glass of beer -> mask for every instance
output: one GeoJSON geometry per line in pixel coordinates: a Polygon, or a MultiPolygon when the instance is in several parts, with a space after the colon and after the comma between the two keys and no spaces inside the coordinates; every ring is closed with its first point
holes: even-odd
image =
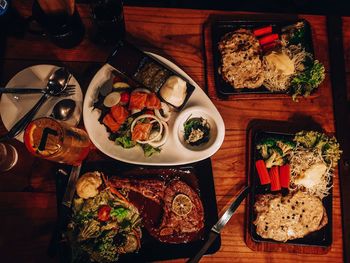
{"type": "Polygon", "coordinates": [[[28,150],[34,155],[48,160],[77,166],[85,159],[89,152],[91,145],[90,139],[85,131],[81,129],[73,127],[70,127],[63,123],[51,118],[43,117],[32,121],[26,128],[24,134],[24,142],[28,150]]]}

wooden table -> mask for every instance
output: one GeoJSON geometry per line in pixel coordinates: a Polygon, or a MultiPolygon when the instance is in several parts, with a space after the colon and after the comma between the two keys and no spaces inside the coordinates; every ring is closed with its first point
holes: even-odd
{"type": "MultiPolygon", "coordinates": [[[[299,103],[295,103],[289,98],[263,100],[259,99],[229,101],[213,99],[226,124],[226,135],[222,147],[212,158],[213,170],[219,211],[224,209],[246,182],[246,138],[247,126],[252,119],[288,120],[298,116],[308,116],[321,125],[327,133],[335,133],[331,86],[330,82],[326,20],[324,16],[303,16],[312,24],[316,58],[324,64],[327,72],[325,83],[318,91],[320,95],[310,99],[300,99],[299,103]]],[[[47,251],[56,218],[56,206],[54,173],[56,166],[46,161],[33,158],[26,151],[22,143],[11,141],[19,152],[20,158],[16,168],[0,177],[0,251],[2,262],[58,262],[58,256],[49,257],[47,251]]],[[[148,8],[124,7],[128,39],[144,50],[155,52],[168,58],[185,70],[202,88],[206,88],[205,75],[214,73],[205,71],[205,63],[202,31],[203,25],[211,14],[235,15],[235,12],[227,12],[148,8]]],[[[4,85],[16,72],[30,65],[46,63],[68,66],[85,91],[93,75],[106,59],[112,47],[94,45],[89,39],[91,24],[88,6],[80,5],[79,10],[87,30],[86,39],[78,46],[70,51],[58,48],[48,41],[28,33],[22,38],[8,37],[0,84],[4,85]]],[[[327,255],[315,255],[254,252],[247,247],[244,240],[245,214],[246,203],[241,205],[222,233],[222,243],[220,251],[213,255],[204,257],[202,262],[341,262],[343,257],[339,180],[336,173],[334,182],[333,199],[333,244],[327,255]]],[[[26,17],[31,13],[31,1],[13,1],[20,14],[26,17]]],[[[349,40],[349,34],[350,20],[345,18],[346,39],[349,40]]],[[[96,151],[88,158],[95,159],[104,158],[103,154],[96,151]]],[[[345,57],[349,63],[349,41],[345,43],[347,52],[345,57]]],[[[5,133],[5,128],[1,125],[0,134],[5,133]]],[[[350,67],[348,62],[347,73],[349,77],[350,67]]]]}

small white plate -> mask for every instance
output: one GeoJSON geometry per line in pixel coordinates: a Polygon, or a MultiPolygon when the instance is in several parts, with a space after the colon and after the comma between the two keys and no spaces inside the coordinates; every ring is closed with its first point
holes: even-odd
{"type": "Polygon", "coordinates": [[[147,53],[189,80],[195,89],[187,103],[181,112],[177,112],[173,113],[168,123],[170,131],[169,137],[167,141],[161,148],[161,152],[150,157],[145,157],[142,148],[137,146],[130,149],[125,149],[118,145],[108,139],[109,134],[104,126],[98,122],[100,111],[93,108],[93,104],[97,98],[98,88],[102,86],[106,82],[111,79],[113,67],[108,64],[104,65],[96,74],[92,80],[89,86],[85,96],[83,108],[83,116],[85,127],[93,144],[100,150],[107,155],[115,159],[129,163],[144,165],[156,165],[160,166],[173,165],[182,165],[199,161],[209,157],[215,153],[221,147],[225,133],[225,126],[222,117],[214,105],[205,93],[186,73],[173,63],[163,57],[151,53],[147,53]],[[177,132],[179,128],[176,123],[182,123],[176,119],[183,119],[187,113],[191,111],[190,109],[198,109],[203,112],[204,116],[210,118],[212,125],[216,127],[216,137],[214,134],[212,141],[208,141],[208,147],[194,151],[186,149],[182,146],[177,132]]]}
{"type": "MultiPolygon", "coordinates": [[[[42,95],[40,94],[1,94],[0,111],[2,120],[7,130],[10,130],[14,124],[28,112],[36,103],[42,95]]],[[[7,84],[5,88],[24,87],[35,87],[42,88],[46,87],[49,76],[59,67],[54,65],[36,65],[24,69],[16,74],[7,84]]],[[[73,75],[69,82],[70,85],[75,85],[75,94],[67,97],[50,97],[47,102],[43,105],[35,116],[37,118],[50,115],[55,104],[62,99],[70,98],[76,102],[76,108],[71,118],[65,122],[69,125],[74,126],[78,124],[81,116],[83,96],[80,86],[76,79],[75,79],[73,75]]],[[[23,143],[23,132],[15,138],[23,143]]]]}

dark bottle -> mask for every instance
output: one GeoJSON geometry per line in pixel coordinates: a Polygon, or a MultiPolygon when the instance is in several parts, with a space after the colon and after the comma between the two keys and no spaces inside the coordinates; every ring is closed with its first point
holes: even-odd
{"type": "Polygon", "coordinates": [[[94,40],[98,43],[115,44],[120,40],[124,38],[125,32],[125,24],[123,10],[123,2],[120,0],[91,0],[91,9],[94,22],[95,26],[95,31],[93,36],[94,40]]]}

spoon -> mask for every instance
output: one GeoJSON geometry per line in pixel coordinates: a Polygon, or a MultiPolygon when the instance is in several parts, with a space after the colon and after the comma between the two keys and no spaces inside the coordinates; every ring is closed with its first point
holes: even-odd
{"type": "Polygon", "coordinates": [[[65,92],[66,89],[71,76],[67,69],[62,67],[63,68],[59,68],[54,72],[50,76],[46,87],[46,91],[39,100],[33,107],[33,108],[22,117],[9,131],[8,133],[0,137],[0,142],[15,137],[24,130],[28,123],[33,119],[35,115],[41,107],[47,100],[50,96],[67,96],[71,94],[70,91],[65,92]]]}
{"type": "Polygon", "coordinates": [[[74,100],[70,99],[63,99],[56,103],[54,107],[50,116],[58,120],[60,120],[64,121],[70,118],[74,112],[76,106],[76,102],[74,100]]]}

